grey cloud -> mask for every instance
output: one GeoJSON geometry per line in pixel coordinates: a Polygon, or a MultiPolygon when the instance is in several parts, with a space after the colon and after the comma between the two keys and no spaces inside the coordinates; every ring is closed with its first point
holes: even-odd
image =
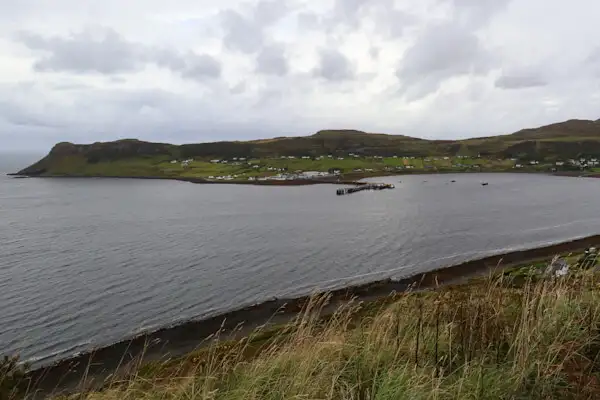
{"type": "Polygon", "coordinates": [[[240,82],[238,83],[229,89],[229,92],[234,95],[244,93],[246,90],[246,83],[244,82],[240,82]]]}
{"type": "Polygon", "coordinates": [[[360,24],[361,17],[360,19],[361,12],[366,5],[367,7],[370,3],[370,0],[335,0],[333,11],[334,18],[342,22],[354,27],[360,24]]]}
{"type": "Polygon", "coordinates": [[[371,9],[371,18],[374,20],[377,27],[377,32],[383,36],[391,39],[402,37],[404,34],[406,29],[416,23],[416,18],[409,14],[396,8],[395,8],[393,0],[374,3],[371,9]]]}
{"type": "Polygon", "coordinates": [[[600,47],[596,47],[586,58],[583,63],[584,69],[588,71],[592,75],[600,79],[600,47]]]}
{"type": "Polygon", "coordinates": [[[196,80],[204,80],[204,78],[216,78],[220,77],[222,68],[220,62],[211,56],[204,54],[200,55],[194,54],[190,54],[186,60],[186,65],[185,69],[180,71],[181,75],[185,78],[188,78],[196,80]]]}
{"type": "Polygon", "coordinates": [[[0,142],[16,148],[30,148],[34,145],[45,151],[57,142],[66,141],[89,143],[101,140],[113,140],[134,135],[143,140],[165,141],[174,143],[225,140],[240,140],[284,134],[291,124],[301,133],[312,131],[305,128],[306,119],[296,119],[287,115],[273,115],[272,108],[258,108],[249,103],[237,102],[229,96],[216,92],[210,97],[204,95],[173,93],[162,90],[126,89],[103,89],[93,88],[72,93],[67,102],[60,93],[45,90],[45,85],[35,84],[31,85],[0,85],[0,142]],[[22,139],[10,137],[17,132],[23,132],[22,139]],[[40,134],[39,140],[31,141],[36,133],[40,134]],[[269,123],[277,126],[264,131],[269,123]],[[232,108],[236,109],[235,116],[230,115],[232,108]]]}
{"type": "Polygon", "coordinates": [[[380,50],[378,47],[374,46],[373,46],[369,49],[369,53],[371,57],[375,59],[379,57],[380,50]]]}
{"type": "Polygon", "coordinates": [[[526,88],[539,87],[547,85],[547,83],[542,77],[533,75],[504,75],[504,74],[496,79],[495,84],[496,88],[509,89],[517,89],[526,88]]]}
{"type": "Polygon", "coordinates": [[[322,49],[319,53],[319,65],[315,68],[314,73],[316,75],[330,81],[341,81],[351,79],[354,77],[354,68],[352,64],[345,55],[338,51],[339,50],[328,48],[330,49],[322,49]]]}
{"type": "Polygon", "coordinates": [[[585,62],[589,64],[593,64],[600,63],[600,47],[596,47],[588,56],[585,61],[585,62]]]}
{"type": "Polygon", "coordinates": [[[227,48],[249,54],[257,52],[262,48],[265,41],[265,29],[270,25],[276,22],[290,11],[290,9],[285,1],[270,1],[264,0],[258,2],[249,13],[245,14],[233,9],[228,9],[220,13],[221,24],[224,31],[224,35],[223,42],[227,48]]]}
{"type": "Polygon", "coordinates": [[[88,29],[80,33],[73,34],[67,38],[55,37],[45,38],[39,35],[28,32],[21,32],[17,34],[17,39],[32,50],[38,50],[49,53],[36,61],[33,68],[38,71],[68,71],[78,73],[95,72],[103,74],[111,74],[123,72],[131,72],[139,69],[143,66],[138,46],[123,39],[118,33],[111,29],[88,29]]]}
{"type": "Polygon", "coordinates": [[[445,80],[455,76],[485,74],[491,69],[493,57],[482,45],[477,37],[471,32],[457,25],[449,23],[429,27],[407,51],[396,72],[396,76],[402,82],[403,92],[409,91],[409,98],[414,100],[435,92],[445,80]]]}
{"type": "Polygon", "coordinates": [[[221,73],[221,63],[209,55],[192,53],[182,54],[169,50],[148,47],[141,44],[128,41],[112,29],[102,28],[88,29],[80,33],[75,33],[66,38],[56,37],[46,38],[30,32],[20,32],[16,37],[30,50],[47,52],[33,64],[36,71],[51,72],[73,72],[78,74],[93,73],[108,75],[140,71],[149,63],[168,69],[184,78],[198,80],[205,78],[218,78],[221,73]]]}
{"type": "Polygon", "coordinates": [[[68,126],[55,118],[45,116],[41,112],[27,109],[16,104],[4,101],[0,101],[0,118],[12,125],[23,127],[28,127],[48,129],[63,128],[68,126]]]}
{"type": "Polygon", "coordinates": [[[257,23],[242,15],[238,12],[233,10],[228,10],[221,13],[222,24],[225,31],[225,35],[223,39],[225,46],[233,50],[237,50],[246,53],[253,53],[257,51],[262,47],[264,39],[263,29],[257,23]]]}
{"type": "Polygon", "coordinates": [[[287,14],[291,11],[291,8],[285,0],[262,0],[257,3],[253,11],[254,16],[254,20],[258,23],[264,25],[269,25],[274,23],[287,14]]]}
{"type": "Polygon", "coordinates": [[[146,54],[146,58],[153,60],[157,66],[175,71],[184,71],[186,68],[186,63],[185,59],[178,54],[168,49],[149,49],[146,54]]]}
{"type": "Polygon", "coordinates": [[[456,16],[464,22],[474,27],[480,27],[486,25],[490,19],[500,12],[506,9],[512,0],[441,0],[446,2],[448,1],[453,5],[456,16]]]}
{"type": "Polygon", "coordinates": [[[301,12],[296,15],[297,23],[300,29],[307,30],[314,30],[320,28],[320,22],[319,16],[314,13],[310,12],[301,12]]]}
{"type": "Polygon", "coordinates": [[[256,68],[257,72],[273,75],[283,76],[287,74],[289,69],[287,60],[285,55],[285,51],[282,45],[272,44],[264,47],[258,55],[256,62],[257,63],[256,68]]]}
{"type": "Polygon", "coordinates": [[[333,7],[329,16],[323,25],[330,30],[338,26],[343,26],[355,29],[361,26],[369,18],[376,27],[375,34],[389,38],[397,38],[402,36],[406,28],[414,23],[415,19],[410,15],[396,8],[394,0],[335,0],[333,7]]]}

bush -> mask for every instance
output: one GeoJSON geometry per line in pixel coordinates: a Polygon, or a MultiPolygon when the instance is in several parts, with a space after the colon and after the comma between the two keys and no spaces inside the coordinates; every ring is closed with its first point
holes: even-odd
{"type": "Polygon", "coordinates": [[[21,398],[24,394],[25,389],[26,373],[28,368],[28,364],[20,364],[17,357],[12,357],[4,356],[2,360],[0,360],[0,400],[5,400],[21,398]]]}

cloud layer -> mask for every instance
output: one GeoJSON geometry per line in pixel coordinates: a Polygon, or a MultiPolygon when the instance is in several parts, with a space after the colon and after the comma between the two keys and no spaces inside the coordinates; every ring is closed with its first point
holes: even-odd
{"type": "Polygon", "coordinates": [[[508,133],[518,129],[571,118],[597,119],[600,107],[600,30],[594,16],[600,14],[600,4],[591,0],[580,0],[570,4],[556,0],[426,0],[418,3],[389,0],[224,0],[120,1],[64,0],[24,0],[17,2],[0,1],[0,150],[44,150],[57,141],[89,142],[127,137],[178,143],[309,134],[322,128],[352,128],[433,138],[449,138],[508,133]]]}

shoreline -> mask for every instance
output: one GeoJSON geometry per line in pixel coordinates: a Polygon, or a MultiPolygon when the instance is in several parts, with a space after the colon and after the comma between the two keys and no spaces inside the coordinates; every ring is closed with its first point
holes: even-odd
{"type": "Polygon", "coordinates": [[[15,179],[23,178],[82,179],[130,179],[153,180],[165,180],[185,182],[197,184],[210,184],[223,185],[227,184],[238,185],[269,186],[304,186],[320,184],[343,185],[364,185],[363,179],[392,176],[425,175],[463,174],[504,173],[527,174],[558,176],[561,177],[577,177],[600,178],[600,174],[583,175],[577,171],[559,171],[559,172],[516,170],[510,170],[472,171],[468,170],[460,171],[395,171],[387,172],[383,171],[373,174],[362,174],[352,173],[342,174],[339,179],[333,179],[329,178],[321,179],[270,180],[260,181],[243,181],[239,180],[225,181],[216,181],[198,177],[178,177],[156,176],[117,176],[95,175],[84,176],[66,175],[25,175],[17,173],[8,173],[5,175],[15,179]]]}
{"type": "Polygon", "coordinates": [[[100,175],[96,176],[92,175],[86,176],[62,175],[47,175],[43,176],[37,175],[26,175],[14,173],[5,174],[13,179],[26,178],[49,179],[129,179],[152,180],[161,180],[178,181],[199,184],[226,184],[243,185],[266,186],[303,186],[319,184],[356,185],[361,185],[365,183],[352,180],[339,179],[307,179],[285,180],[249,181],[215,181],[202,178],[188,177],[172,177],[150,176],[110,176],[100,175]]]}
{"type": "Polygon", "coordinates": [[[561,253],[577,251],[600,244],[600,234],[585,237],[540,247],[504,253],[464,262],[398,280],[386,279],[339,289],[319,292],[294,298],[273,299],[262,303],[237,309],[201,320],[192,320],[176,325],[165,327],[133,337],[32,370],[26,376],[40,394],[81,389],[81,381],[85,377],[86,387],[101,387],[107,378],[115,374],[119,375],[144,362],[181,357],[201,347],[215,333],[219,332],[219,340],[236,339],[246,336],[259,327],[279,325],[290,321],[303,309],[313,296],[327,294],[331,296],[325,313],[334,311],[337,307],[353,298],[366,303],[412,289],[426,289],[447,284],[456,283],[468,278],[497,269],[503,269],[548,258],[561,253]]]}

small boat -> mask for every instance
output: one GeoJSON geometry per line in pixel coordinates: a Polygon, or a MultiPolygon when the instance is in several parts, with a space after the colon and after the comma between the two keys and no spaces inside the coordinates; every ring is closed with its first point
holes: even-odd
{"type": "Polygon", "coordinates": [[[481,185],[483,186],[487,186],[488,184],[488,182],[482,182],[481,185]]]}
{"type": "Polygon", "coordinates": [[[451,180],[451,183],[455,183],[457,181],[455,180],[451,180]]]}

